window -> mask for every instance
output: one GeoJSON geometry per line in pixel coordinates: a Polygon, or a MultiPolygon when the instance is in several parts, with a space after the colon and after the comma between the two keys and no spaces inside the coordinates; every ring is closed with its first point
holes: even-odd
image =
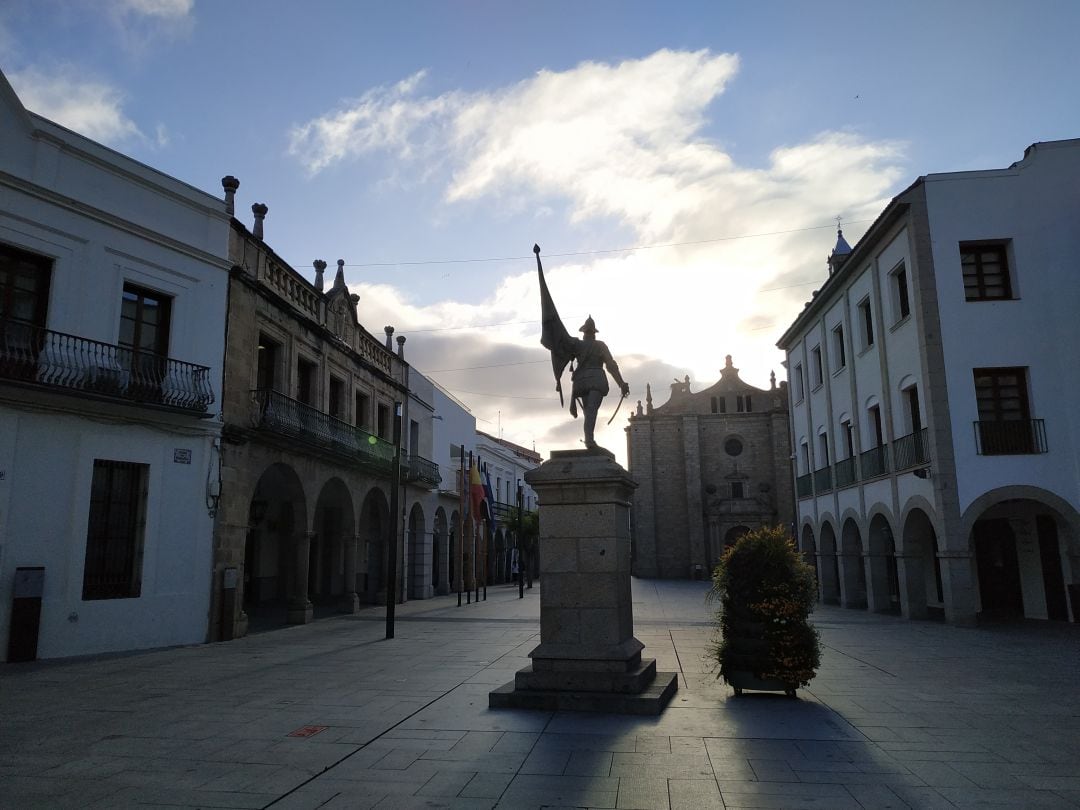
{"type": "Polygon", "coordinates": [[[908,280],[905,263],[901,263],[898,267],[891,272],[892,286],[896,316],[895,320],[898,322],[909,316],[910,312],[910,304],[908,286],[908,280]]]}
{"type": "Polygon", "coordinates": [[[838,324],[833,330],[834,357],[837,369],[845,368],[846,364],[846,351],[844,339],[844,330],[842,324],[838,324]]]}
{"type": "Polygon", "coordinates": [[[331,375],[329,380],[328,393],[328,412],[330,416],[340,419],[344,414],[344,381],[331,375]]]}
{"type": "Polygon", "coordinates": [[[960,243],[960,250],[965,296],[965,301],[1005,300],[1013,298],[1007,255],[1007,242],[960,243]]]}
{"type": "Polygon", "coordinates": [[[281,345],[260,332],[258,347],[256,388],[262,390],[276,390],[276,385],[278,378],[278,366],[281,354],[281,345]]]}
{"type": "Polygon", "coordinates": [[[854,427],[849,419],[841,422],[841,434],[844,442],[845,458],[852,458],[855,454],[854,427]]]}
{"type": "Polygon", "coordinates": [[[752,408],[751,396],[749,394],[745,395],[737,395],[736,399],[737,413],[751,412],[752,408]]]}
{"type": "Polygon", "coordinates": [[[1023,454],[1043,451],[1042,441],[1034,432],[1035,425],[1031,419],[1028,392],[1027,369],[1023,367],[1006,367],[1002,368],[979,368],[973,370],[974,381],[979,420],[977,424],[981,454],[1023,454]]]}
{"type": "Polygon", "coordinates": [[[795,388],[796,402],[802,401],[805,396],[805,383],[804,379],[803,368],[801,364],[797,364],[794,369],[793,382],[795,388]]]}
{"type": "Polygon", "coordinates": [[[166,357],[168,352],[171,303],[171,298],[162,294],[126,283],[123,288],[118,346],[127,351],[121,353],[122,364],[132,373],[127,392],[142,400],[160,400],[162,394],[161,385],[165,381],[166,357]]]}
{"type": "Polygon", "coordinates": [[[820,346],[816,346],[811,351],[811,387],[813,391],[823,383],[823,366],[820,346]]]}
{"type": "Polygon", "coordinates": [[[752,411],[752,406],[751,395],[747,394],[744,398],[745,407],[745,411],[749,413],[752,411]]]}
{"type": "Polygon", "coordinates": [[[718,413],[718,404],[717,397],[713,396],[710,401],[711,413],[715,414],[718,413]]]}
{"type": "Polygon", "coordinates": [[[734,457],[740,456],[744,449],[742,441],[738,438],[733,436],[725,440],[724,445],[724,449],[727,455],[734,457]]]}
{"type": "Polygon", "coordinates": [[[0,243],[0,320],[13,321],[39,327],[45,327],[52,262],[48,259],[0,243]]]}
{"type": "Polygon", "coordinates": [[[858,304],[859,318],[861,329],[862,346],[864,349],[874,346],[873,316],[869,299],[865,299],[858,304]]]}
{"type": "Polygon", "coordinates": [[[921,431],[922,427],[918,389],[914,384],[912,386],[904,390],[903,393],[906,403],[906,423],[905,427],[909,428],[909,433],[916,433],[921,431]]]}
{"type": "Polygon", "coordinates": [[[809,447],[808,442],[804,439],[801,443],[800,447],[801,449],[801,460],[804,473],[810,473],[810,466],[809,447]]]}
{"type": "Polygon", "coordinates": [[[410,419],[409,424],[409,438],[408,451],[410,455],[418,455],[419,441],[420,426],[418,422],[410,419]]]}
{"type": "Polygon", "coordinates": [[[356,391],[355,394],[354,422],[356,426],[366,430],[370,427],[371,413],[371,401],[369,396],[360,391],[356,391]]]}
{"type": "Polygon", "coordinates": [[[380,403],[377,407],[377,435],[381,438],[389,440],[391,438],[390,433],[390,412],[388,406],[380,403]]]}
{"type": "Polygon", "coordinates": [[[297,358],[297,398],[300,402],[315,407],[317,404],[315,400],[317,385],[316,381],[317,365],[303,358],[297,358]]]}
{"type": "Polygon", "coordinates": [[[82,599],[87,600],[140,597],[148,471],[148,465],[99,459],[94,461],[87,535],[82,599]]]}
{"type": "Polygon", "coordinates": [[[869,438],[872,442],[872,447],[881,447],[884,443],[884,437],[880,406],[874,405],[868,408],[869,426],[871,432],[869,438]]]}
{"type": "Polygon", "coordinates": [[[735,481],[731,483],[731,497],[734,499],[740,499],[744,498],[744,486],[742,481],[735,481]]]}
{"type": "Polygon", "coordinates": [[[719,414],[727,414],[726,405],[726,397],[721,396],[717,398],[718,410],[719,414]]]}
{"type": "Polygon", "coordinates": [[[829,445],[828,437],[827,433],[821,433],[819,436],[819,456],[818,460],[819,464],[819,469],[829,466],[830,462],[829,445]]]}

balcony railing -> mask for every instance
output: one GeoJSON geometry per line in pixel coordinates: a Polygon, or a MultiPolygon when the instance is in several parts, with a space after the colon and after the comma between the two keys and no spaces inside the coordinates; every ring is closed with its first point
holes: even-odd
{"type": "Polygon", "coordinates": [[[921,430],[893,440],[893,456],[896,472],[929,463],[928,429],[924,428],[921,430]]]}
{"type": "Polygon", "coordinates": [[[834,469],[835,487],[840,488],[850,486],[857,482],[856,458],[853,456],[834,463],[834,469]]]}
{"type": "Polygon", "coordinates": [[[422,457],[417,455],[403,456],[402,477],[404,483],[417,483],[435,488],[440,484],[442,479],[439,470],[438,464],[422,457]]]}
{"type": "Polygon", "coordinates": [[[258,389],[251,392],[258,409],[258,425],[274,432],[293,437],[344,454],[381,473],[391,474],[394,458],[394,445],[365,431],[273,390],[258,389]]]}
{"type": "Polygon", "coordinates": [[[816,494],[821,494],[829,491],[833,488],[832,475],[832,467],[826,466],[813,472],[813,480],[814,490],[816,494]]]}
{"type": "Polygon", "coordinates": [[[859,466],[863,481],[889,473],[889,460],[888,445],[883,444],[865,451],[859,456],[859,466]]]}
{"type": "Polygon", "coordinates": [[[0,378],[128,401],[202,412],[214,401],[209,368],[169,358],[12,321],[0,320],[0,378]]]}
{"type": "Polygon", "coordinates": [[[982,421],[974,422],[977,453],[984,455],[1005,455],[1038,454],[1047,452],[1044,419],[1030,419],[1028,420],[982,421]]]}
{"type": "Polygon", "coordinates": [[[812,478],[812,474],[807,474],[796,477],[796,493],[798,498],[802,499],[811,497],[813,493],[812,478]]]}

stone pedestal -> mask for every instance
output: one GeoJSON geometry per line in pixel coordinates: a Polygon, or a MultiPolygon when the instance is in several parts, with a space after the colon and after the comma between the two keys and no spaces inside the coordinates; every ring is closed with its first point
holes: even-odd
{"type": "Polygon", "coordinates": [[[540,500],[541,598],[541,643],[530,654],[532,665],[519,671],[514,680],[489,694],[489,706],[555,710],[570,710],[659,715],[677,689],[677,673],[657,673],[655,659],[642,659],[643,644],[634,637],[630,572],[629,506],[636,483],[606,449],[554,451],[550,460],[525,476],[540,500]]]}

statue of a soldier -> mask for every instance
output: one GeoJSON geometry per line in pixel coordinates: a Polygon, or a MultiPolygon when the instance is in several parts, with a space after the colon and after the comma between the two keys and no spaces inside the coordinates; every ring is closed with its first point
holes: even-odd
{"type": "Polygon", "coordinates": [[[576,367],[571,367],[572,386],[570,412],[573,417],[577,418],[577,405],[580,401],[584,416],[584,435],[586,447],[592,449],[597,447],[594,436],[595,425],[600,405],[609,388],[607,377],[608,372],[619,387],[622,397],[619,403],[629,394],[629,385],[622,379],[618,366],[605,343],[596,339],[597,329],[591,314],[579,330],[583,335],[581,339],[572,337],[563,325],[548,291],[540,260],[538,245],[534,245],[540,284],[542,311],[542,345],[551,352],[553,370],[561,404],[563,400],[561,382],[562,373],[567,364],[576,361],[576,367]]]}

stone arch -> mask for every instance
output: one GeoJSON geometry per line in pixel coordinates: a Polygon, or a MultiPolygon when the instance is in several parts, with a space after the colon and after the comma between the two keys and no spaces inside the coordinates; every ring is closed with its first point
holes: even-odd
{"type": "Polygon", "coordinates": [[[883,511],[878,511],[870,517],[867,533],[867,542],[869,569],[868,606],[872,611],[884,613],[899,613],[901,609],[901,601],[894,534],[891,524],[883,511]]]}
{"type": "Polygon", "coordinates": [[[987,616],[1009,616],[1061,620],[1068,620],[1071,608],[1075,618],[1076,605],[1069,605],[1067,585],[1080,581],[1080,516],[1073,505],[1051,492],[1029,485],[1012,485],[991,490],[973,501],[961,517],[969,547],[972,551],[981,613],[987,616]]]}
{"type": "MultiPolygon", "coordinates": [[[[317,499],[309,545],[308,578],[308,592],[312,601],[325,604],[346,593],[355,593],[355,583],[350,584],[345,581],[346,558],[349,545],[355,546],[355,523],[352,497],[346,484],[339,477],[332,477],[324,483],[317,499]]],[[[355,577],[355,563],[352,571],[355,577]]]]}
{"type": "Polygon", "coordinates": [[[360,547],[360,562],[358,566],[358,578],[362,584],[362,593],[364,601],[377,604],[385,601],[385,593],[387,570],[387,554],[391,533],[391,525],[389,504],[386,494],[377,487],[372,487],[365,496],[360,512],[358,539],[360,547]]]}
{"type": "Polygon", "coordinates": [[[450,584],[448,564],[448,555],[449,525],[445,507],[439,506],[436,510],[434,519],[432,537],[432,555],[431,584],[436,594],[445,594],[450,592],[450,584]]]}
{"type": "Polygon", "coordinates": [[[462,548],[460,540],[462,525],[460,513],[455,509],[451,514],[447,540],[448,558],[447,572],[451,592],[459,592],[465,588],[460,582],[462,573],[462,548]]]}
{"type": "Polygon", "coordinates": [[[408,597],[418,599],[430,598],[432,594],[432,587],[430,582],[431,552],[424,512],[420,502],[414,502],[406,518],[406,545],[408,556],[407,569],[408,597]]]}
{"type": "Polygon", "coordinates": [[[306,590],[306,575],[300,583],[296,576],[298,556],[306,553],[308,521],[307,497],[301,479],[292,467],[284,463],[277,462],[268,466],[259,477],[249,502],[248,523],[240,598],[249,619],[249,630],[256,631],[280,625],[284,622],[303,623],[308,620],[309,605],[306,590]]]}
{"type": "Polygon", "coordinates": [[[826,521],[821,524],[819,550],[819,571],[821,579],[821,589],[822,601],[827,604],[840,604],[841,599],[840,582],[836,536],[831,523],[826,521]]]}
{"type": "Polygon", "coordinates": [[[939,555],[938,536],[930,515],[920,506],[912,506],[905,509],[898,561],[898,569],[903,615],[908,618],[925,618],[931,614],[931,606],[939,613],[944,609],[944,594],[939,555]]]}
{"type": "Polygon", "coordinates": [[[494,584],[499,584],[507,581],[508,575],[508,558],[506,554],[506,536],[501,525],[496,531],[494,535],[492,559],[490,565],[492,575],[491,582],[494,584]]]}
{"type": "Polygon", "coordinates": [[[841,562],[843,603],[845,607],[867,608],[867,589],[863,553],[863,546],[859,526],[854,518],[849,517],[842,523],[841,538],[841,562]]]}
{"type": "Polygon", "coordinates": [[[820,587],[820,578],[818,570],[817,548],[813,529],[810,523],[805,523],[802,528],[799,547],[801,555],[805,563],[813,569],[819,595],[821,598],[820,587]]]}

